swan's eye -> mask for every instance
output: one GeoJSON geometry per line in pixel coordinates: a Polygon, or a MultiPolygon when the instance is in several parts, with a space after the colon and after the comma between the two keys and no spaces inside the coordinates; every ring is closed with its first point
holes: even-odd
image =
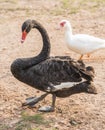
{"type": "Polygon", "coordinates": [[[30,24],[24,23],[22,26],[22,32],[26,31],[28,34],[29,32],[31,29],[31,28],[30,24]]]}
{"type": "Polygon", "coordinates": [[[31,27],[32,26],[28,25],[25,30],[28,34],[29,33],[31,29],[31,27]]]}

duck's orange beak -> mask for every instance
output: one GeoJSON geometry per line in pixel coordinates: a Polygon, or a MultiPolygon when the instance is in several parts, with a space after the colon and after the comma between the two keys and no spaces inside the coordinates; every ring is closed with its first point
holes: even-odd
{"type": "Polygon", "coordinates": [[[26,30],[25,32],[24,30],[22,33],[21,43],[23,43],[25,41],[27,34],[26,30]]]}

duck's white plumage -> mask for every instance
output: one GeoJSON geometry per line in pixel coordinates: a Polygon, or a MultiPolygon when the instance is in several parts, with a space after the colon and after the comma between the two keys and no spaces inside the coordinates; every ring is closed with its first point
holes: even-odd
{"type": "Polygon", "coordinates": [[[101,49],[105,48],[105,40],[92,36],[85,34],[78,34],[74,35],[72,34],[72,30],[70,22],[67,20],[63,20],[60,22],[60,26],[65,28],[65,37],[67,45],[71,50],[82,55],[87,54],[89,54],[100,49],[101,49]]]}

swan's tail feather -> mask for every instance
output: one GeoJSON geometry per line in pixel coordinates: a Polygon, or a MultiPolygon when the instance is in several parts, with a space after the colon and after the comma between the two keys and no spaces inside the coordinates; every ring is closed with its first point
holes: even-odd
{"type": "Polygon", "coordinates": [[[97,94],[97,90],[92,82],[88,81],[83,81],[85,82],[82,82],[78,84],[71,86],[73,87],[65,88],[55,92],[56,96],[59,97],[64,98],[74,94],[80,93],[84,92],[92,94],[97,94]]]}
{"type": "Polygon", "coordinates": [[[88,68],[87,66],[85,72],[84,70],[80,70],[81,73],[84,78],[89,81],[93,81],[94,75],[95,77],[95,72],[93,67],[92,66],[88,66],[88,68]]]}

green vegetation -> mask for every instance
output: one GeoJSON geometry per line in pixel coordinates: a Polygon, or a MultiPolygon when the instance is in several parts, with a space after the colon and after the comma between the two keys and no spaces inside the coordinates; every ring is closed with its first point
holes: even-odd
{"type": "Polygon", "coordinates": [[[38,114],[31,116],[27,114],[23,113],[22,114],[22,120],[27,122],[28,121],[33,122],[37,124],[44,124],[45,123],[45,119],[44,119],[42,114],[38,114]]]}
{"type": "Polygon", "coordinates": [[[8,126],[4,124],[0,124],[0,130],[8,130],[9,127],[8,126]]]}
{"type": "Polygon", "coordinates": [[[9,126],[9,123],[8,125],[4,124],[0,124],[0,130],[11,130],[9,129],[13,130],[11,129],[16,130],[42,130],[43,128],[43,127],[48,129],[49,130],[59,130],[57,129],[52,127],[51,124],[55,123],[54,122],[50,120],[51,121],[49,121],[45,119],[43,114],[39,114],[31,115],[31,116],[26,113],[23,111],[21,114],[22,117],[20,121],[15,124],[12,128],[9,126]]]}
{"type": "Polygon", "coordinates": [[[95,11],[96,10],[101,6],[103,6],[104,8],[105,4],[105,0],[60,0],[60,4],[61,3],[59,8],[57,7],[54,11],[53,9],[53,14],[56,15],[63,15],[65,11],[67,14],[75,14],[79,12],[81,10],[87,10],[91,12],[95,11]]]}
{"type": "MultiPolygon", "coordinates": [[[[95,12],[97,10],[101,7],[103,7],[104,9],[105,5],[105,0],[59,0],[59,5],[56,6],[48,11],[48,8],[46,11],[46,7],[42,12],[43,13],[49,13],[53,15],[64,15],[65,13],[68,14],[75,14],[82,10],[86,10],[91,12],[95,12]]],[[[0,0],[0,3],[5,2],[12,4],[10,5],[14,4],[14,6],[12,7],[9,6],[8,8],[8,6],[6,7],[5,8],[1,6],[0,9],[0,10],[11,11],[25,11],[27,16],[29,16],[33,14],[31,13],[35,13],[35,14],[39,12],[35,12],[37,11],[33,9],[35,8],[26,7],[22,7],[18,6],[17,5],[18,0],[0,0]]]]}
{"type": "Polygon", "coordinates": [[[15,4],[19,1],[17,0],[0,0],[0,2],[6,2],[15,4]]]}
{"type": "Polygon", "coordinates": [[[15,130],[25,130],[23,129],[28,130],[42,130],[38,127],[45,125],[43,126],[48,126],[50,122],[51,121],[46,121],[48,120],[44,119],[43,114],[36,114],[31,116],[27,114],[24,112],[22,112],[22,117],[21,121],[20,121],[15,125],[15,127],[16,125],[15,130]]]}

